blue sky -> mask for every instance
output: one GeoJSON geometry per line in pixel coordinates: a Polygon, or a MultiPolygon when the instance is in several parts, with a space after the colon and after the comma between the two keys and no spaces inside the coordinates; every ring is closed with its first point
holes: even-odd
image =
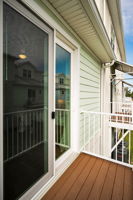
{"type": "MultiPolygon", "coordinates": [[[[126,60],[127,58],[126,62],[129,64],[133,65],[133,0],[121,0],[122,14],[123,23],[124,33],[125,44],[126,52],[126,60]]],[[[133,79],[129,80],[125,80],[128,82],[132,84],[133,84],[133,79]]],[[[132,76],[126,75],[125,78],[133,78],[132,76]]]]}
{"type": "Polygon", "coordinates": [[[125,41],[126,53],[127,61],[128,63],[133,65],[133,0],[121,0],[122,12],[123,21],[124,33],[125,41]]]}

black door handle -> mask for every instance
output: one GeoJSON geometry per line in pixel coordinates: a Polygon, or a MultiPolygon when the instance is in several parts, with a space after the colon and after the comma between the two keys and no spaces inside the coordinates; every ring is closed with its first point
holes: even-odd
{"type": "Polygon", "coordinates": [[[54,110],[51,114],[51,118],[54,119],[55,119],[55,114],[54,110]]]}

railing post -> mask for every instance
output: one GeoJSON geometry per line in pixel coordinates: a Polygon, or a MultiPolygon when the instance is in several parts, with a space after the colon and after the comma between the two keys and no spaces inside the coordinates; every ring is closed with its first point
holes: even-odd
{"type": "Polygon", "coordinates": [[[131,119],[131,123],[133,123],[133,103],[131,103],[131,117],[132,115],[131,119]]]}
{"type": "Polygon", "coordinates": [[[84,126],[84,133],[83,138],[84,136],[83,141],[83,146],[85,151],[85,113],[83,113],[84,119],[83,118],[84,124],[83,122],[84,126]]]}

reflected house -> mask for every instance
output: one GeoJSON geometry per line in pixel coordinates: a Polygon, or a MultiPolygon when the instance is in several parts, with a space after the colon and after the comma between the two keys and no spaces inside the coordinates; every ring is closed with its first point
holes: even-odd
{"type": "Polygon", "coordinates": [[[8,124],[8,126],[5,126],[4,131],[5,135],[4,136],[5,144],[4,161],[8,160],[20,154],[38,144],[42,142],[43,138],[43,123],[42,125],[43,119],[43,108],[45,108],[45,112],[47,110],[45,102],[47,102],[47,97],[44,96],[44,91],[48,90],[47,89],[47,75],[44,75],[43,71],[36,68],[32,63],[27,60],[22,60],[12,56],[8,55],[8,69],[5,69],[4,85],[5,89],[4,96],[4,101],[6,106],[4,106],[4,116],[5,124],[8,124]],[[13,150],[7,147],[11,145],[12,141],[14,142],[13,150]],[[23,143],[22,147],[20,141],[23,135],[23,143]],[[15,137],[19,138],[17,140],[11,139],[15,137]],[[10,135],[7,134],[10,133],[10,135]],[[44,85],[45,82],[45,87],[44,85]]]}
{"type": "Polygon", "coordinates": [[[62,73],[57,73],[56,76],[56,108],[60,108],[65,109],[69,108],[70,102],[70,75],[66,75],[62,73]]]}
{"type": "Polygon", "coordinates": [[[44,103],[44,96],[43,85],[45,80],[45,83],[47,78],[42,72],[37,69],[36,69],[34,65],[28,61],[19,60],[19,59],[9,56],[11,57],[7,60],[11,63],[8,65],[13,67],[9,67],[8,72],[6,75],[5,85],[6,89],[5,100],[6,107],[5,108],[5,112],[18,111],[30,109],[33,109],[42,108],[44,103]],[[9,95],[10,93],[10,97],[9,99],[9,95]],[[46,78],[43,77],[45,76],[46,78]]]}

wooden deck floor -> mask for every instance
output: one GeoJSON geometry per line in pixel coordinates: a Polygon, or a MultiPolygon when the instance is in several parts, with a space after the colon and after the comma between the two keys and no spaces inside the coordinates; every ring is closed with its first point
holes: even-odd
{"type": "Polygon", "coordinates": [[[133,200],[133,174],[132,170],[128,168],[108,161],[84,154],[80,154],[79,156],[65,172],[60,178],[46,194],[42,199],[43,200],[133,200]]]}

